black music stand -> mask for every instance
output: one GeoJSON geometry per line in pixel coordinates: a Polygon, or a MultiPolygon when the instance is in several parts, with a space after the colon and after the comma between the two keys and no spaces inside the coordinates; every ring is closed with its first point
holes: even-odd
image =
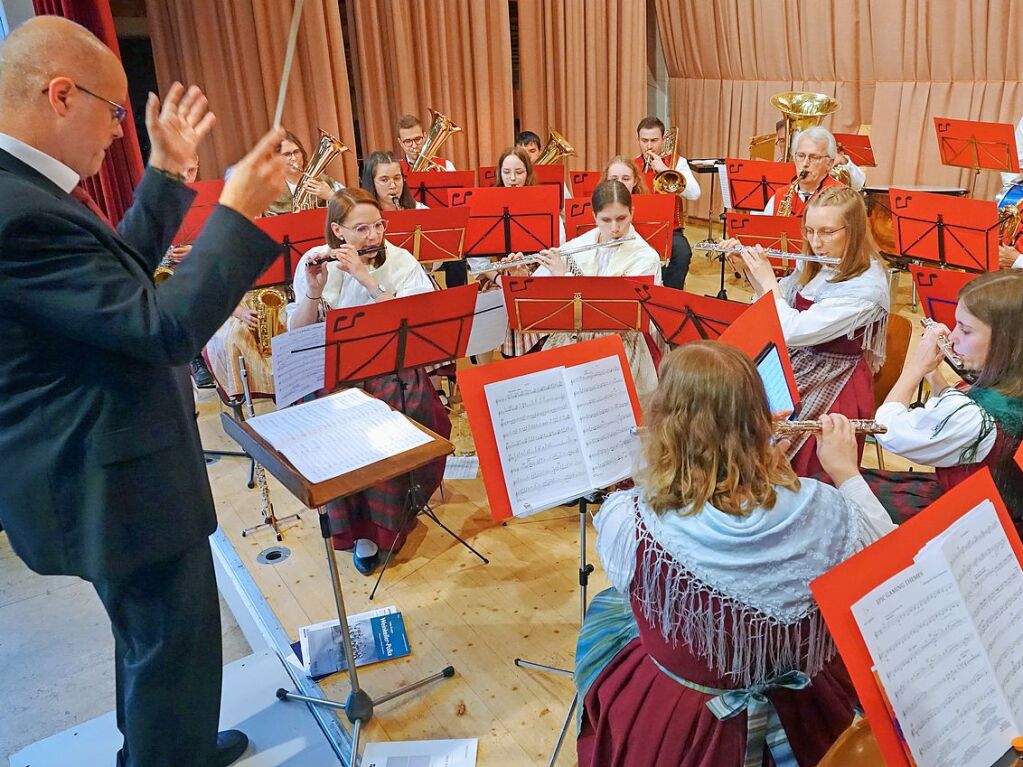
{"type": "Polygon", "coordinates": [[[310,482],[279,452],[246,423],[238,421],[223,412],[221,417],[224,430],[301,501],[309,508],[317,510],[338,617],[343,648],[351,689],[345,703],[297,694],[281,688],[276,693],[280,701],[294,700],[344,711],[353,726],[351,758],[348,765],[356,767],[361,728],[372,719],[375,706],[415,690],[434,681],[454,676],[454,668],[449,666],[434,674],[374,699],[360,686],[340,576],[332,543],[326,506],[330,502],[361,492],[376,484],[410,472],[454,451],[451,443],[412,421],[414,425],[432,438],[431,442],[318,484],[310,482]]]}
{"type": "MultiPolygon", "coordinates": [[[[380,303],[329,311],[326,318],[325,351],[325,388],[331,390],[345,384],[356,384],[366,379],[384,375],[394,375],[401,394],[401,412],[406,413],[406,384],[399,374],[406,370],[455,360],[465,354],[473,320],[478,286],[473,284],[436,292],[431,292],[380,303]]],[[[405,505],[405,524],[418,514],[426,516],[482,561],[490,562],[469,543],[441,521],[422,494],[414,473],[410,473],[405,505]]],[[[371,601],[394,554],[393,541],[370,596],[371,601]]]]}

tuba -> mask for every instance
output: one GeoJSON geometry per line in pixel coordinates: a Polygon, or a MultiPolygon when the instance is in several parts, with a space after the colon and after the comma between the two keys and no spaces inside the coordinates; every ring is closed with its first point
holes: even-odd
{"type": "Polygon", "coordinates": [[[308,162],[304,171],[296,186],[292,206],[292,212],[308,210],[319,206],[319,201],[306,187],[309,181],[317,179],[334,159],[349,150],[342,142],[320,129],[320,137],[318,145],[308,162]]]}
{"type": "Polygon", "coordinates": [[[562,135],[553,129],[549,129],[549,139],[538,156],[533,162],[534,165],[544,165],[557,164],[564,158],[570,156],[576,156],[576,152],[573,148],[562,135]]]}
{"type": "Polygon", "coordinates": [[[430,108],[429,111],[432,118],[430,129],[422,146],[419,154],[412,166],[411,171],[416,172],[423,171],[437,165],[433,160],[440,148],[453,133],[461,132],[462,129],[446,116],[430,108]]]}
{"type": "Polygon", "coordinates": [[[676,148],[679,130],[677,126],[673,126],[664,135],[664,141],[661,152],[669,157],[668,169],[658,172],[652,180],[652,188],[655,193],[680,195],[684,192],[687,182],[685,176],[674,168],[677,156],[676,148]]]}
{"type": "Polygon", "coordinates": [[[790,163],[793,159],[792,139],[795,133],[820,124],[824,118],[838,110],[841,104],[835,99],[824,94],[810,92],[792,91],[777,94],[771,98],[771,104],[780,110],[785,121],[785,134],[786,146],[783,161],[790,163]]]}
{"type": "Polygon", "coordinates": [[[272,351],[271,342],[272,338],[283,330],[280,320],[280,310],[289,302],[283,291],[277,288],[265,288],[256,292],[253,298],[253,302],[257,312],[257,321],[256,342],[260,354],[265,357],[270,356],[272,351]]]}
{"type": "Polygon", "coordinates": [[[1021,231],[1021,212],[1018,206],[1010,203],[999,208],[998,213],[999,244],[1015,247],[1016,243],[1023,231],[1021,231]]]}

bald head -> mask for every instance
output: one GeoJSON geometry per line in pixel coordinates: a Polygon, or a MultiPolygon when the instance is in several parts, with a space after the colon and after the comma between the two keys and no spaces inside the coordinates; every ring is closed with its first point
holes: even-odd
{"type": "Polygon", "coordinates": [[[85,177],[96,173],[110,143],[121,136],[121,127],[114,118],[117,107],[127,104],[127,79],[117,56],[93,34],[83,27],[62,17],[38,16],[18,27],[0,45],[0,130],[58,159],[85,177]]]}

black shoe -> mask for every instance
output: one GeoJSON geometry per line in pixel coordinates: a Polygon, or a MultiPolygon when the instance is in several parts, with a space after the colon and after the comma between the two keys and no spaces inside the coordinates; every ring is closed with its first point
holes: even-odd
{"type": "Polygon", "coordinates": [[[195,383],[198,388],[214,388],[214,383],[213,378],[202,356],[198,355],[190,363],[192,377],[195,383]]]}
{"type": "Polygon", "coordinates": [[[248,737],[239,730],[229,730],[218,733],[216,755],[214,764],[218,767],[227,767],[239,759],[246,752],[249,742],[248,737]]]}

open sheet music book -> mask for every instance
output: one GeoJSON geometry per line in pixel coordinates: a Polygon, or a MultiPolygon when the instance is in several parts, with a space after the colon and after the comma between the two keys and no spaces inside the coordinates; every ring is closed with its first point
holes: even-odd
{"type": "Polygon", "coordinates": [[[913,761],[921,767],[990,767],[1004,756],[1013,738],[1023,734],[1023,601],[1023,573],[991,501],[984,501],[923,547],[911,566],[889,578],[852,605],[852,611],[873,661],[876,678],[881,685],[913,761]]]}
{"type": "Polygon", "coordinates": [[[610,356],[569,367],[561,366],[486,384],[484,390],[491,415],[506,486],[514,516],[525,516],[536,513],[613,484],[631,475],[633,432],[636,422],[619,356],[610,356]]]}
{"type": "Polygon", "coordinates": [[[257,416],[246,422],[289,461],[310,483],[323,482],[431,442],[432,438],[414,425],[410,420],[384,403],[357,389],[347,389],[317,400],[257,416]]]}

